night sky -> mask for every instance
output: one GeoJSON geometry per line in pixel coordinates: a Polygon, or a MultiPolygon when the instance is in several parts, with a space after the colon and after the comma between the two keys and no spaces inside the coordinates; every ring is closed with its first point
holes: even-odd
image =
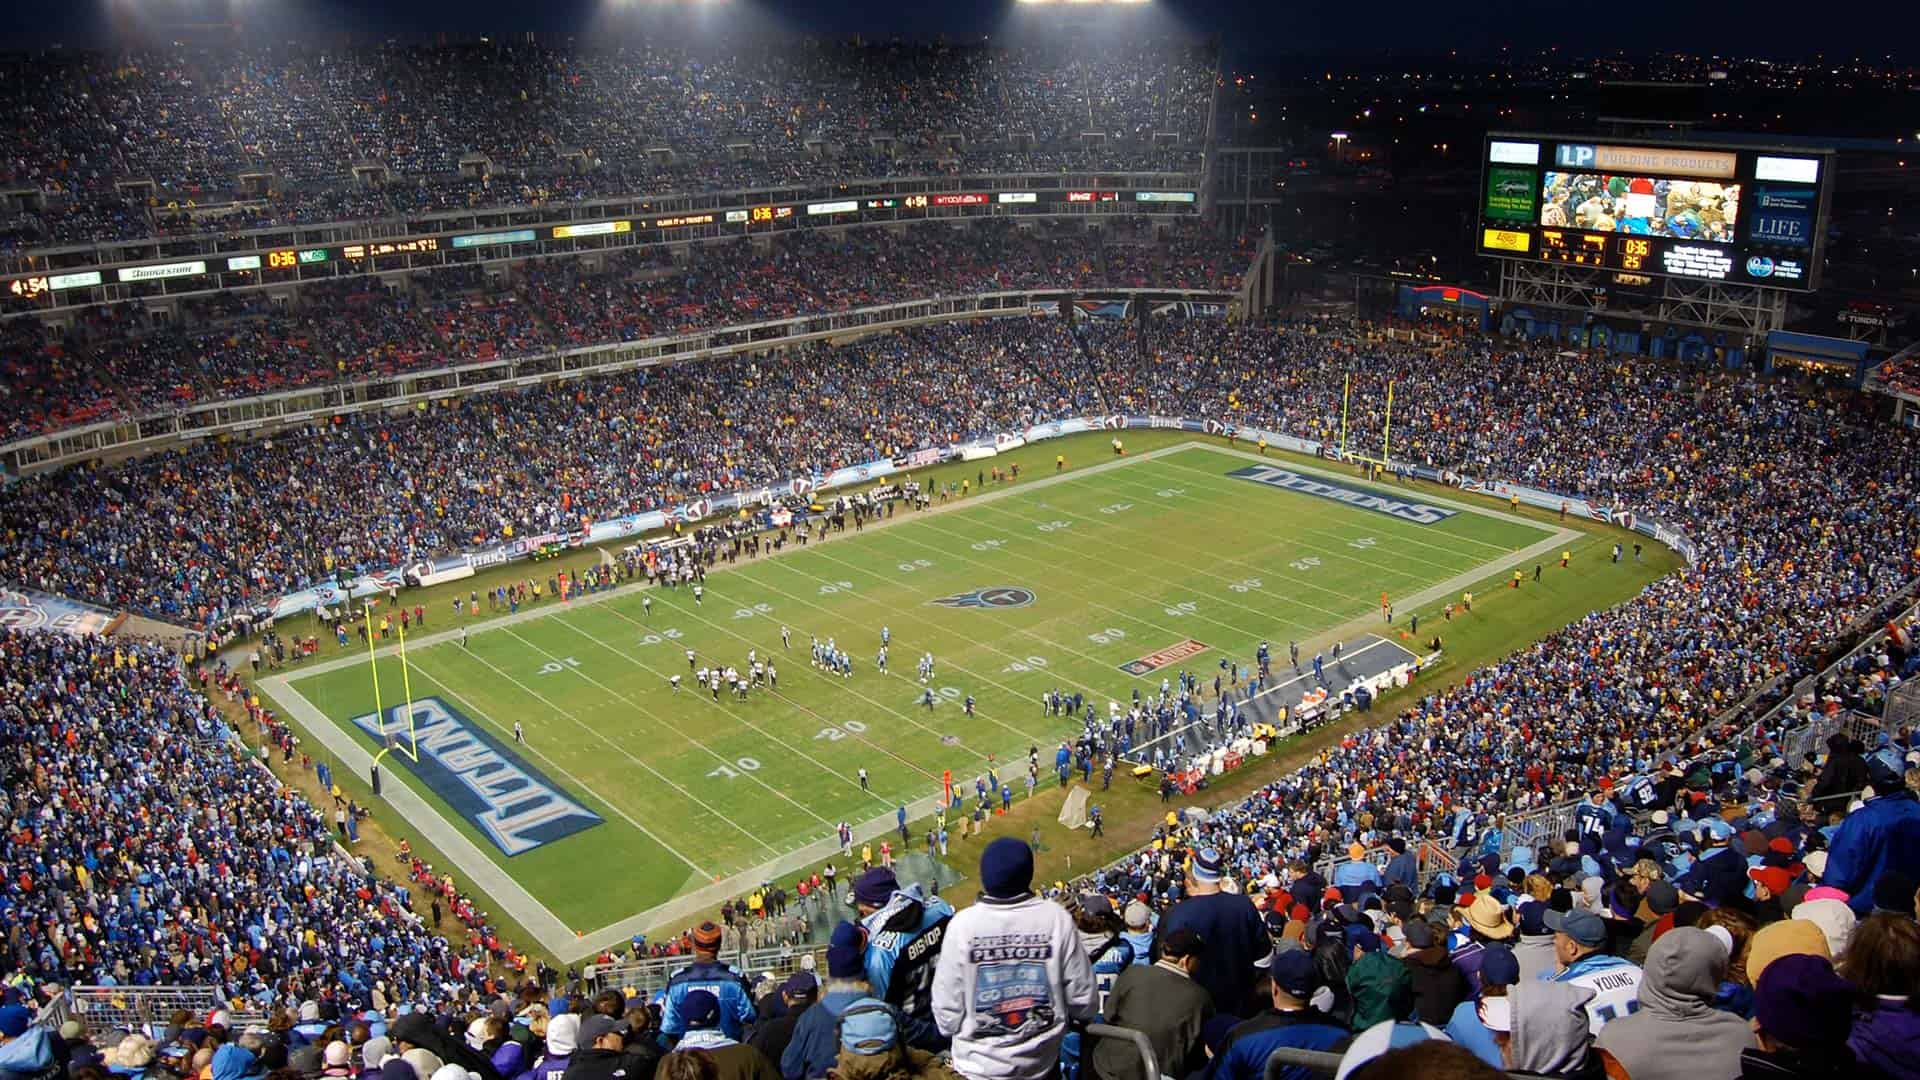
{"type": "MultiPolygon", "coordinates": [[[[1481,0],[1155,0],[1147,34],[1174,27],[1189,36],[1218,35],[1231,59],[1251,62],[1269,58],[1384,59],[1387,55],[1430,56],[1457,50],[1464,56],[1493,56],[1503,46],[1530,51],[1552,46],[1583,56],[1623,51],[1636,56],[1668,51],[1792,59],[1824,51],[1831,56],[1869,55],[1911,62],[1920,51],[1920,4],[1847,2],[1814,8],[1784,0],[1706,3],[1697,0],[1579,5],[1481,0]]],[[[335,37],[348,28],[357,37],[533,32],[604,38],[610,24],[638,25],[648,8],[698,6],[691,0],[128,0],[19,1],[0,4],[0,44],[17,47],[57,44],[85,47],[129,41],[135,29],[150,37],[180,36],[179,28],[239,19],[251,30],[281,41],[335,37]]],[[[775,28],[791,32],[929,38],[937,34],[1017,40],[1027,29],[1032,11],[1013,12],[1012,0],[891,0],[705,0],[705,9],[683,34],[714,26],[775,28]]]]}

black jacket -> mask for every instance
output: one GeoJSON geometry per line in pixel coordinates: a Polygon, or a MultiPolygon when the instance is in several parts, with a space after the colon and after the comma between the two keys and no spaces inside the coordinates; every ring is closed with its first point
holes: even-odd
{"type": "Polygon", "coordinates": [[[625,1051],[616,1051],[597,1048],[583,1048],[570,1055],[562,1080],[651,1080],[653,1069],[641,1070],[632,1055],[625,1051]]]}
{"type": "Polygon", "coordinates": [[[1412,951],[1403,957],[1410,975],[1417,1016],[1421,1021],[1443,1027],[1450,1021],[1454,1010],[1460,1003],[1472,997],[1471,989],[1463,973],[1455,966],[1443,945],[1435,945],[1428,948],[1412,951]]]}
{"type": "Polygon", "coordinates": [[[788,1010],[770,1020],[764,1020],[756,1025],[748,1044],[763,1053],[770,1062],[779,1063],[788,1045],[791,1041],[800,1016],[800,1010],[788,1010]]]}

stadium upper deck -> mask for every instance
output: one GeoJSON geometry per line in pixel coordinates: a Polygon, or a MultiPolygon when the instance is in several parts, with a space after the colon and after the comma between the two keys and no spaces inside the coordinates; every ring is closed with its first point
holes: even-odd
{"type": "Polygon", "coordinates": [[[890,174],[1195,168],[1207,132],[1216,73],[1211,51],[1156,43],[1089,53],[984,46],[813,44],[708,54],[655,44],[611,51],[496,44],[425,47],[17,54],[1,59],[9,122],[0,133],[0,190],[7,193],[0,248],[15,250],[196,231],[371,218],[444,209],[890,174]],[[231,203],[235,212],[215,217],[184,210],[231,203]]]}

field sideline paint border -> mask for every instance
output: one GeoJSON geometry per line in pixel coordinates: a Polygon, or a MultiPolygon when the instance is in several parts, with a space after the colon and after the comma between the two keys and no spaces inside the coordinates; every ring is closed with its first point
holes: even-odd
{"type": "MultiPolygon", "coordinates": [[[[464,876],[558,958],[573,959],[626,943],[634,933],[685,920],[759,884],[828,858],[841,848],[831,835],[597,929],[577,934],[404,780],[386,785],[381,796],[404,817],[407,828],[440,848],[464,876]]],[[[332,722],[295,687],[295,683],[368,660],[358,652],[259,681],[269,694],[359,776],[366,777],[373,758],[345,729],[332,722]]],[[[954,511],[1193,450],[1271,463],[1274,458],[1228,446],[1190,440],[1138,454],[1133,454],[935,507],[933,514],[954,511]]],[[[1550,532],[1550,536],[1523,550],[1511,551],[1430,588],[1438,596],[1454,590],[1459,581],[1480,581],[1494,564],[1553,549],[1581,535],[1580,530],[1550,527],[1504,511],[1435,495],[1423,501],[1550,532]]],[[[487,633],[568,610],[568,605],[551,605],[498,617],[468,628],[470,636],[487,633]]],[[[895,832],[895,814],[885,813],[855,827],[856,842],[895,832]]],[[[418,649],[459,639],[458,627],[415,638],[411,646],[418,649]]],[[[1282,457],[1294,471],[1353,482],[1350,476],[1282,457]]],[[[936,795],[907,803],[910,819],[938,811],[936,795]]],[[[569,601],[571,605],[588,605],[626,596],[631,589],[617,589],[569,601]]],[[[923,514],[882,520],[876,527],[924,519],[923,514]]],[[[375,650],[376,658],[398,654],[396,645],[375,650]]],[[[1394,489],[1361,479],[1360,485],[1385,492],[1394,489]]],[[[579,779],[562,769],[566,782],[579,785],[579,779]]]]}

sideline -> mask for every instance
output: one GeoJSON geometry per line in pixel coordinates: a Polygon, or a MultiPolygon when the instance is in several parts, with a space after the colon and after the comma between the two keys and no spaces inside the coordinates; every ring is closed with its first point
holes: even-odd
{"type": "MultiPolygon", "coordinates": [[[[416,791],[411,780],[394,769],[380,796],[401,815],[407,829],[422,836],[453,860],[457,871],[530,933],[552,955],[568,960],[627,943],[633,934],[679,923],[757,886],[827,859],[841,849],[836,838],[827,836],[595,930],[577,934],[416,791]]],[[[880,529],[1025,493],[1197,449],[1268,464],[1389,493],[1399,489],[1318,466],[1194,440],[1189,440],[1083,467],[869,523],[869,529],[880,529]]],[[[258,680],[259,686],[348,767],[364,778],[372,766],[372,755],[339,724],[330,720],[294,686],[298,681],[366,662],[368,655],[357,651],[258,680]]],[[[1551,526],[1506,512],[1418,490],[1398,496],[1550,532],[1546,538],[1408,596],[1407,605],[1428,603],[1489,576],[1495,564],[1543,555],[1582,535],[1579,530],[1551,526]]],[[[628,595],[635,590],[623,586],[563,603],[551,603],[466,626],[470,636],[508,629],[520,623],[628,595]]],[[[1302,646],[1374,632],[1374,620],[1365,615],[1302,641],[1302,646]]],[[[854,827],[854,845],[896,832],[896,814],[888,811],[854,827]]],[[[415,651],[459,639],[459,626],[408,640],[415,651]]],[[[931,815],[939,810],[939,797],[931,795],[906,804],[910,821],[931,815]]],[[[712,568],[717,573],[776,557],[771,552],[712,568]]],[[[374,650],[375,658],[398,654],[398,643],[374,650]]],[[[562,770],[566,782],[579,783],[562,770]]]]}

